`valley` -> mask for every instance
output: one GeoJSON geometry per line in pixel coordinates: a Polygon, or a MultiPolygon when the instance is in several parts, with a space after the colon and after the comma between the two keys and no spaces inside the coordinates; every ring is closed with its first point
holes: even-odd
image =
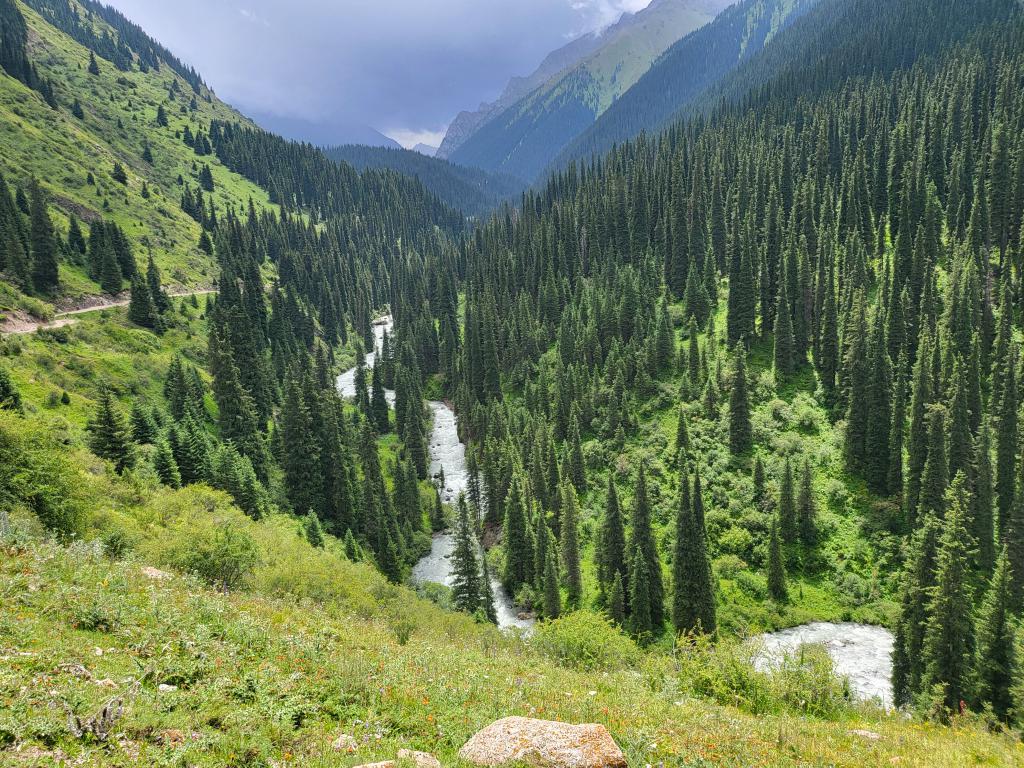
{"type": "MultiPolygon", "coordinates": [[[[435,157],[393,147],[290,142],[225,103],[195,69],[116,9],[90,0],[0,0],[0,765],[380,766],[443,765],[943,766],[1024,764],[1024,462],[1020,385],[1024,316],[1024,10],[1016,0],[891,0],[655,1],[567,42],[493,100],[456,118],[435,157]],[[596,734],[612,756],[583,758],[582,733],[596,734]],[[488,761],[466,744],[494,754],[521,736],[525,752],[488,761]],[[485,727],[534,730],[487,740],[485,727]]],[[[459,36],[467,46],[467,29],[424,25],[394,60],[459,36]]],[[[308,99],[332,74],[306,68],[290,85],[308,99]]],[[[259,15],[220,32],[226,45],[262,27],[259,15]]],[[[315,124],[311,112],[270,122],[315,124]]],[[[326,19],[301,2],[295,18],[326,19]]]]}

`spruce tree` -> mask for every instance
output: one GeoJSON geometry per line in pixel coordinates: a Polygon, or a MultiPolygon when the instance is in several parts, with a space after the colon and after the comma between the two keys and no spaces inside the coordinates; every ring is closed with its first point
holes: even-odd
{"type": "Polygon", "coordinates": [[[817,542],[817,514],[813,491],[813,476],[809,460],[805,459],[801,479],[797,508],[799,535],[800,542],[806,547],[813,547],[817,542]]]}
{"type": "Polygon", "coordinates": [[[90,434],[89,443],[90,449],[99,457],[112,462],[117,472],[121,473],[134,465],[134,454],[128,429],[121,413],[108,389],[104,387],[100,392],[96,410],[87,427],[90,434]]]}
{"type": "Polygon", "coordinates": [[[767,572],[767,584],[769,593],[773,600],[783,603],[788,601],[788,593],[784,560],[782,553],[781,541],[778,518],[774,516],[771,527],[769,537],[767,572]]]}
{"type": "MultiPolygon", "coordinates": [[[[559,583],[556,547],[552,538],[547,549],[546,563],[544,571],[543,590],[543,612],[546,619],[555,619],[559,617],[562,609],[559,583]]],[[[548,537],[553,536],[548,531],[548,537]]]]}
{"type": "Polygon", "coordinates": [[[373,423],[378,434],[385,435],[390,431],[389,412],[383,385],[383,375],[379,365],[374,365],[372,372],[371,385],[370,412],[373,423]]]}
{"type": "Polygon", "coordinates": [[[578,410],[574,403],[570,418],[569,433],[569,448],[565,468],[568,478],[578,494],[586,493],[587,487],[585,465],[581,443],[578,410]]]}
{"type": "Polygon", "coordinates": [[[783,543],[788,544],[796,543],[798,536],[798,525],[792,466],[788,456],[785,462],[780,488],[778,507],[778,512],[780,528],[780,533],[783,543]]]}
{"type": "Polygon", "coordinates": [[[23,406],[20,392],[12,380],[6,367],[0,366],[0,410],[7,410],[19,413],[23,413],[23,406]]]}
{"type": "Polygon", "coordinates": [[[632,598],[636,592],[632,587],[632,578],[638,567],[637,560],[644,561],[645,586],[643,590],[646,594],[650,606],[643,609],[651,623],[651,631],[655,634],[660,633],[664,620],[664,589],[661,572],[661,565],[652,525],[650,500],[648,495],[646,462],[642,461],[638,470],[631,520],[631,538],[629,546],[634,560],[633,567],[630,573],[630,612],[636,611],[636,607],[632,598]]]}
{"type": "Polygon", "coordinates": [[[580,560],[578,525],[579,514],[576,493],[571,484],[564,484],[562,490],[562,504],[560,530],[560,550],[567,594],[566,605],[571,609],[577,608],[581,605],[583,587],[580,560]]]}
{"type": "Polygon", "coordinates": [[[513,596],[523,584],[532,584],[534,554],[522,491],[522,480],[516,477],[511,484],[504,505],[505,516],[503,538],[503,545],[505,552],[505,564],[502,580],[507,591],[513,596]]]}
{"type": "Polygon", "coordinates": [[[36,290],[41,292],[49,291],[58,285],[57,240],[53,225],[48,213],[46,196],[38,182],[34,179],[31,184],[30,221],[30,234],[32,269],[32,282],[36,290]]]}
{"type": "Polygon", "coordinates": [[[601,524],[597,560],[598,576],[603,590],[608,594],[617,575],[623,582],[623,601],[628,587],[625,526],[616,489],[610,472],[609,473],[604,513],[601,524]]]}
{"type": "Polygon", "coordinates": [[[745,352],[741,344],[737,344],[735,351],[735,361],[734,378],[730,395],[729,416],[730,452],[735,455],[741,455],[747,452],[752,444],[752,429],[750,415],[750,407],[746,374],[745,352]]]}
{"type": "Polygon", "coordinates": [[[996,465],[995,480],[996,502],[996,523],[1001,537],[1006,529],[1014,502],[1018,448],[1018,393],[1016,377],[1017,359],[1018,358],[1016,344],[1010,343],[1003,365],[1005,369],[1001,398],[998,404],[998,410],[996,432],[996,465]]]}
{"type": "Polygon", "coordinates": [[[924,674],[921,685],[924,692],[940,691],[937,705],[952,713],[959,712],[961,702],[969,701],[971,696],[971,676],[974,657],[974,631],[968,555],[969,536],[965,523],[969,502],[964,477],[961,472],[953,480],[946,495],[946,512],[936,560],[935,584],[929,596],[923,651],[924,674]]]}
{"type": "Polygon", "coordinates": [[[794,339],[791,312],[787,295],[786,284],[785,280],[779,280],[779,293],[777,303],[777,314],[774,326],[774,368],[777,379],[781,382],[786,381],[792,374],[795,368],[794,339]]]}
{"type": "Polygon", "coordinates": [[[619,627],[625,626],[626,617],[625,590],[621,572],[616,571],[612,580],[612,583],[607,600],[607,612],[609,619],[619,627]]]}
{"type": "Polygon", "coordinates": [[[153,459],[155,472],[161,483],[173,488],[180,488],[182,481],[180,473],[172,451],[166,439],[159,439],[156,444],[156,448],[153,459]]]}
{"type": "Polygon", "coordinates": [[[691,504],[689,484],[685,469],[680,470],[679,502],[676,520],[676,537],[673,561],[673,591],[672,622],[676,633],[702,632],[708,634],[714,634],[716,630],[716,610],[702,514],[696,514],[694,508],[702,503],[699,477],[695,477],[693,499],[691,504]]]}
{"type": "Polygon", "coordinates": [[[1015,632],[1011,602],[1009,564],[1008,554],[1004,548],[997,560],[977,622],[977,645],[975,663],[978,701],[982,704],[990,705],[994,714],[1002,720],[1006,719],[1013,704],[1010,688],[1016,671],[1015,646],[1015,632]]]}
{"type": "Polygon", "coordinates": [[[457,503],[458,513],[455,537],[455,547],[451,556],[452,564],[451,572],[452,580],[451,588],[453,605],[459,610],[472,614],[481,606],[482,585],[479,563],[477,557],[478,546],[475,534],[475,527],[471,522],[465,495],[460,492],[457,503]]]}

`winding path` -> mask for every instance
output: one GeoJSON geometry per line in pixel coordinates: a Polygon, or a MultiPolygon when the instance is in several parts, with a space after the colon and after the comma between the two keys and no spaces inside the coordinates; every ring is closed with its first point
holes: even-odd
{"type": "MultiPolygon", "coordinates": [[[[52,319],[47,321],[34,319],[20,310],[11,311],[0,322],[0,334],[9,335],[30,334],[42,329],[53,329],[73,324],[77,320],[74,316],[91,312],[126,306],[130,303],[130,297],[122,293],[115,298],[104,296],[92,296],[87,299],[88,304],[56,313],[52,319]]],[[[180,291],[167,293],[170,298],[175,298],[216,293],[216,289],[201,289],[193,291],[180,291]]]]}

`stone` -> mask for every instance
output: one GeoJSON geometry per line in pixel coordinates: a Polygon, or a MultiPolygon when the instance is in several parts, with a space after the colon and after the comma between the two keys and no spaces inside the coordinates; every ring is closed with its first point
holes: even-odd
{"type": "Polygon", "coordinates": [[[396,764],[395,761],[383,761],[367,764],[363,764],[359,766],[356,766],[356,768],[396,768],[396,764]]]}
{"type": "Polygon", "coordinates": [[[358,749],[358,743],[355,738],[348,734],[342,733],[336,738],[332,744],[332,748],[336,751],[350,753],[355,753],[358,749]]]}
{"type": "Polygon", "coordinates": [[[162,683],[158,685],[158,692],[164,693],[177,691],[178,687],[175,685],[162,683]]]}
{"type": "Polygon", "coordinates": [[[476,733],[460,750],[460,758],[474,765],[497,766],[518,761],[537,768],[628,768],[624,755],[604,726],[599,724],[574,724],[520,717],[508,717],[494,722],[476,733]]]}
{"type": "Polygon", "coordinates": [[[173,578],[173,574],[161,570],[151,566],[145,566],[140,569],[142,574],[148,578],[158,581],[165,581],[173,578]]]}
{"type": "Polygon", "coordinates": [[[398,760],[405,760],[411,762],[418,768],[442,768],[440,761],[431,754],[424,752],[406,749],[400,749],[397,754],[398,760]]]}
{"type": "Polygon", "coordinates": [[[851,734],[867,740],[876,741],[880,740],[882,737],[880,733],[864,729],[852,729],[848,732],[851,734]]]}

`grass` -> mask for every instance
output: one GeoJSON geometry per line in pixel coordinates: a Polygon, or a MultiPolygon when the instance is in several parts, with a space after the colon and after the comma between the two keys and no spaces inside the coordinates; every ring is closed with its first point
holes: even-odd
{"type": "MultiPolygon", "coordinates": [[[[29,7],[19,3],[30,29],[30,54],[41,75],[53,81],[60,108],[51,110],[38,95],[11,77],[0,78],[0,169],[10,185],[26,185],[31,177],[38,178],[51,197],[51,212],[59,230],[65,234],[72,211],[84,222],[101,217],[117,221],[132,242],[137,259],[144,265],[147,252],[152,251],[167,283],[184,287],[208,287],[216,276],[214,261],[198,249],[200,226],[181,210],[179,175],[196,189],[199,169],[208,162],[216,184],[213,198],[221,215],[230,207],[243,212],[251,199],[258,208],[269,207],[268,193],[221,165],[214,156],[198,157],[179,137],[185,126],[206,131],[212,119],[247,121],[208,91],[197,97],[197,110],[189,110],[192,88],[168,68],[146,72],[119,72],[111,63],[99,58],[100,76],[87,74],[89,50],[47,23],[29,7]],[[113,163],[120,162],[129,176],[126,186],[112,180],[113,163]],[[168,112],[169,127],[156,127],[156,111],[161,103],[168,112]],[[75,97],[81,102],[86,117],[77,120],[70,112],[75,97]],[[153,154],[153,165],[141,158],[147,142],[153,154]],[[147,200],[141,195],[144,181],[152,196],[147,200]],[[168,97],[175,82],[178,91],[173,101],[168,97]],[[86,183],[91,172],[96,184],[86,183]]],[[[64,299],[99,293],[99,286],[90,280],[81,266],[61,263],[59,292],[47,300],[64,299]]]]}
{"type": "MultiPolygon", "coordinates": [[[[692,694],[688,666],[664,656],[646,656],[634,665],[586,672],[552,662],[535,644],[441,611],[401,588],[385,585],[369,567],[339,561],[322,577],[324,602],[259,583],[246,593],[220,594],[188,576],[156,581],[142,574],[144,559],[110,560],[92,545],[31,543],[5,547],[0,565],[0,655],[0,765],[55,764],[60,756],[79,765],[347,766],[392,757],[400,746],[431,751],[446,765],[460,765],[456,751],[473,732],[495,719],[512,714],[607,725],[633,765],[656,764],[698,766],[882,765],[923,766],[1015,765],[1024,762],[1024,750],[1014,737],[985,733],[966,720],[949,728],[913,722],[872,709],[845,709],[827,720],[782,711],[753,714],[692,694]],[[107,742],[73,737],[66,728],[65,705],[84,719],[112,699],[122,699],[125,713],[107,742]],[[336,754],[329,745],[341,732],[354,736],[361,744],[357,755],[336,754]]],[[[294,565],[288,578],[307,579],[310,566],[294,565]]],[[[295,537],[277,522],[276,538],[295,537]]]]}
{"type": "Polygon", "coordinates": [[[125,306],[77,315],[75,324],[56,329],[9,337],[0,342],[0,363],[7,367],[32,412],[56,415],[81,428],[95,410],[95,399],[101,387],[109,387],[127,407],[135,397],[151,402],[162,402],[164,378],[173,357],[178,353],[203,370],[206,353],[206,322],[202,315],[204,299],[199,296],[199,308],[188,307],[188,316],[180,312],[189,299],[172,299],[174,324],[162,337],[128,322],[125,306]],[[62,392],[69,392],[70,403],[64,406],[58,401],[62,392]]]}

